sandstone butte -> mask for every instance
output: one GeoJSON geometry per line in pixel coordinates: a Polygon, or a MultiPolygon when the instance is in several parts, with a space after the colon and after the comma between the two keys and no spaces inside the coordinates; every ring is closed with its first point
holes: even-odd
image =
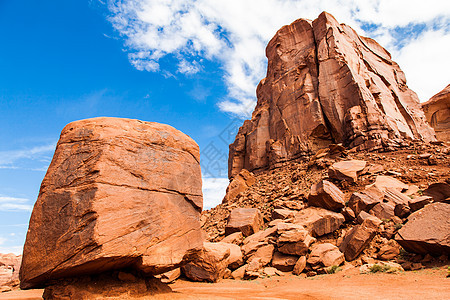
{"type": "Polygon", "coordinates": [[[315,20],[300,19],[280,29],[270,41],[266,49],[268,65],[266,78],[262,79],[257,88],[257,104],[250,120],[246,120],[240,129],[233,144],[230,145],[229,162],[229,178],[235,177],[243,168],[253,172],[277,166],[281,163],[309,155],[333,143],[341,143],[345,146],[356,150],[393,149],[412,140],[435,141],[434,130],[427,124],[416,93],[407,87],[404,74],[396,62],[392,60],[389,52],[372,39],[360,36],[350,27],[344,24],[339,24],[332,15],[324,12],[315,20]]]}
{"type": "Polygon", "coordinates": [[[435,95],[428,101],[422,104],[422,108],[429,123],[434,129],[436,133],[437,139],[444,141],[450,141],[450,83],[440,92],[435,95]]]}
{"type": "Polygon", "coordinates": [[[202,205],[201,176],[198,145],[188,136],[167,125],[127,119],[109,118],[95,118],[70,123],[63,130],[52,161],[42,183],[38,198],[33,210],[24,247],[20,278],[21,288],[34,288],[48,285],[50,281],[64,277],[77,277],[85,274],[98,273],[120,268],[133,268],[148,275],[154,275],[176,268],[189,256],[202,248],[203,242],[199,221],[202,205]]]}

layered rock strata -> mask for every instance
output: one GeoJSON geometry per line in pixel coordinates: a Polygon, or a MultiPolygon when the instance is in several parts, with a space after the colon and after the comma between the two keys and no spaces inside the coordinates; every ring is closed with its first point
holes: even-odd
{"type": "Polygon", "coordinates": [[[257,87],[258,102],[250,120],[246,120],[240,129],[233,144],[230,145],[229,166],[229,178],[235,177],[242,169],[254,171],[266,169],[297,158],[309,155],[333,143],[342,143],[346,146],[359,149],[368,149],[391,148],[403,145],[406,141],[419,139],[427,142],[435,140],[434,131],[427,123],[416,94],[407,87],[405,76],[388,52],[372,39],[360,36],[350,27],[344,24],[339,24],[330,14],[323,12],[315,21],[300,19],[280,29],[268,44],[266,51],[268,62],[267,75],[257,87]]]}
{"type": "Polygon", "coordinates": [[[94,118],[70,123],[62,131],[53,159],[42,183],[39,196],[33,210],[24,249],[20,274],[21,288],[32,288],[45,286],[50,280],[103,272],[114,269],[131,268],[150,275],[159,274],[178,267],[187,256],[202,248],[203,244],[199,221],[202,205],[201,176],[198,145],[188,136],[167,125],[127,119],[107,118],[94,118]]]}

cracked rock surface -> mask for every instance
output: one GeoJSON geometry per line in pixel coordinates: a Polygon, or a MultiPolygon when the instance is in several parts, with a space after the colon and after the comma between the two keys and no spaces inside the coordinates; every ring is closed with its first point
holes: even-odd
{"type": "Polygon", "coordinates": [[[202,205],[201,176],[198,145],[188,136],[168,125],[117,118],[95,118],[70,123],[63,130],[50,166],[42,183],[38,199],[33,210],[26,239],[20,276],[21,288],[32,288],[44,286],[51,280],[69,276],[98,273],[118,268],[130,267],[151,275],[162,273],[178,267],[184,258],[203,247],[199,221],[202,205]]]}
{"type": "Polygon", "coordinates": [[[245,121],[230,147],[229,164],[229,178],[235,177],[243,168],[253,172],[279,166],[281,163],[309,155],[333,143],[342,143],[347,147],[359,150],[394,149],[411,140],[435,141],[434,131],[427,123],[416,94],[406,86],[405,75],[386,50],[372,39],[360,36],[350,27],[344,24],[340,24],[329,14],[324,12],[315,20],[300,19],[280,29],[268,44],[266,51],[268,62],[267,75],[259,84],[257,90],[258,102],[250,120],[245,121]]]}

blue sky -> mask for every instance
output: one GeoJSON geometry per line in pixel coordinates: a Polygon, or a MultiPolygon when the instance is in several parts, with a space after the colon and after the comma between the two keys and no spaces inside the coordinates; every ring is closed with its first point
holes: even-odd
{"type": "Polygon", "coordinates": [[[20,252],[24,241],[30,214],[62,128],[71,121],[98,116],[124,117],[169,124],[191,136],[201,147],[205,198],[205,206],[210,207],[220,201],[226,185],[228,144],[233,141],[236,129],[248,115],[254,105],[256,84],[264,77],[266,65],[264,50],[266,43],[281,26],[301,17],[313,19],[323,10],[330,12],[341,22],[349,24],[360,33],[375,38],[390,51],[405,72],[410,85],[424,101],[449,83],[450,7],[447,1],[374,1],[329,1],[235,0],[223,1],[201,0],[148,0],[106,1],[92,0],[38,1],[0,0],[0,31],[2,42],[0,49],[0,183],[0,252],[20,252]]]}

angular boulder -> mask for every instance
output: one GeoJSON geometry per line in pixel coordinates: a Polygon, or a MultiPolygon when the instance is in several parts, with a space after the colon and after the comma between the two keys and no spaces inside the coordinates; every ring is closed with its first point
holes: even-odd
{"type": "Polygon", "coordinates": [[[326,180],[321,180],[319,183],[312,185],[310,193],[308,197],[308,204],[311,206],[315,206],[324,208],[333,211],[339,211],[345,206],[344,195],[338,187],[332,183],[326,180]]]}
{"type": "Polygon", "coordinates": [[[167,125],[127,119],[109,118],[95,118],[70,123],[63,130],[53,158],[41,186],[39,196],[33,210],[25,243],[20,274],[21,288],[34,288],[43,286],[50,280],[64,277],[103,272],[112,269],[131,267],[151,275],[162,273],[178,267],[189,256],[202,248],[202,239],[199,219],[202,208],[201,174],[199,162],[199,148],[193,140],[181,132],[167,125]]]}
{"type": "Polygon", "coordinates": [[[226,194],[223,199],[221,203],[232,203],[232,202],[236,197],[238,195],[246,190],[256,182],[256,179],[253,174],[245,169],[242,169],[237,176],[234,177],[229,184],[226,190],[226,194]]]}
{"type": "Polygon", "coordinates": [[[350,160],[346,161],[342,161],[334,163],[328,170],[329,177],[335,179],[348,181],[353,183],[357,181],[358,177],[365,168],[367,164],[367,161],[355,160],[350,160]]]}
{"type": "Polygon", "coordinates": [[[283,272],[288,272],[292,271],[294,267],[298,260],[298,256],[287,255],[279,252],[275,252],[272,259],[271,265],[277,269],[283,272]]]}
{"type": "Polygon", "coordinates": [[[216,282],[223,277],[229,263],[230,253],[230,244],[222,243],[216,243],[204,242],[202,251],[196,255],[195,259],[194,259],[182,267],[183,272],[185,276],[194,281],[216,282]]]}
{"type": "Polygon", "coordinates": [[[450,83],[440,92],[432,97],[426,102],[421,104],[427,120],[429,124],[433,127],[436,133],[437,138],[442,141],[450,141],[450,83]]]}
{"type": "Polygon", "coordinates": [[[236,208],[231,211],[228,219],[227,224],[225,228],[225,234],[227,235],[231,234],[235,232],[241,232],[246,237],[258,232],[263,224],[263,221],[261,213],[258,209],[254,208],[236,208]]]}
{"type": "Polygon", "coordinates": [[[378,197],[372,193],[363,191],[359,192],[356,192],[352,194],[348,203],[348,207],[349,207],[354,211],[355,215],[359,215],[361,211],[365,211],[366,212],[370,211],[373,207],[382,201],[384,199],[378,197]]]}
{"type": "Polygon", "coordinates": [[[351,261],[358,257],[360,253],[364,250],[374,237],[379,226],[381,224],[379,219],[375,218],[368,218],[363,221],[361,225],[355,225],[352,229],[348,231],[344,237],[342,244],[339,246],[339,250],[343,253],[347,261],[351,261]]]}
{"type": "Polygon", "coordinates": [[[392,59],[390,54],[374,40],[360,36],[350,27],[344,24],[339,24],[331,14],[323,12],[315,21],[300,19],[280,29],[267,45],[266,54],[268,61],[267,74],[257,87],[257,104],[250,120],[245,121],[230,147],[229,160],[229,178],[235,177],[242,169],[257,171],[276,166],[284,162],[311,155],[333,143],[342,143],[347,147],[362,149],[396,148],[409,140],[416,139],[427,141],[435,140],[434,131],[427,123],[416,94],[407,87],[404,73],[392,59]]]}
{"type": "Polygon", "coordinates": [[[407,222],[398,232],[395,239],[403,248],[409,252],[422,254],[449,255],[450,251],[450,204],[438,202],[426,205],[426,206],[410,215],[407,222]]]}
{"type": "Polygon", "coordinates": [[[278,226],[278,230],[279,236],[277,241],[278,251],[285,254],[296,255],[305,255],[308,251],[311,244],[315,242],[316,239],[310,236],[308,231],[301,226],[302,225],[285,223],[278,226]]]}
{"type": "Polygon", "coordinates": [[[301,225],[307,230],[315,237],[321,236],[335,231],[344,223],[345,219],[342,214],[333,212],[322,208],[316,207],[309,207],[305,209],[300,211],[295,214],[294,223],[301,225]]]}
{"type": "Polygon", "coordinates": [[[311,252],[307,260],[309,264],[314,266],[319,265],[324,267],[337,266],[341,265],[345,261],[344,254],[340,251],[338,247],[330,243],[324,243],[320,244],[316,244],[311,247],[311,252]]]}

